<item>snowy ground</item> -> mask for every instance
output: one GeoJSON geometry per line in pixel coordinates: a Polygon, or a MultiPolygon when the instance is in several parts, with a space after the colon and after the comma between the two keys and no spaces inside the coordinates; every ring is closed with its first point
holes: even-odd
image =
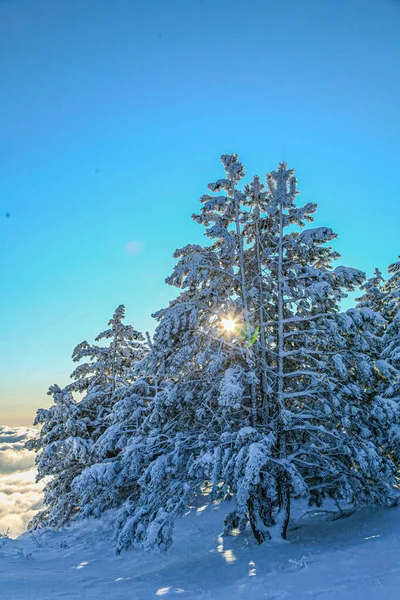
{"type": "Polygon", "coordinates": [[[291,531],[291,541],[257,546],[250,534],[222,538],[218,535],[224,507],[211,505],[193,511],[178,523],[175,543],[168,556],[147,555],[137,549],[116,556],[108,539],[112,512],[102,521],[90,520],[58,532],[26,534],[16,540],[0,539],[0,598],[7,600],[51,600],[55,599],[98,600],[143,600],[160,598],[234,600],[238,599],[293,600],[311,599],[326,600],[397,600],[400,596],[400,507],[376,511],[364,509],[345,519],[327,522],[322,514],[302,518],[300,527],[291,531]]]}

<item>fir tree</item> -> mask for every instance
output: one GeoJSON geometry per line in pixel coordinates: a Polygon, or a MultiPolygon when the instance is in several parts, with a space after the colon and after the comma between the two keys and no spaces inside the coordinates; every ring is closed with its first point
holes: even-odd
{"type": "MultiPolygon", "coordinates": [[[[400,260],[389,266],[388,270],[390,276],[384,286],[385,295],[385,302],[384,311],[387,321],[387,325],[382,340],[382,359],[390,365],[390,371],[387,375],[386,385],[382,394],[384,398],[395,410],[400,404],[400,260]]],[[[393,419],[390,431],[391,437],[391,443],[393,454],[393,458],[400,467],[400,424],[398,419],[393,419]]]]}
{"type": "Polygon", "coordinates": [[[389,266],[388,271],[390,276],[384,286],[384,291],[386,294],[386,306],[385,311],[390,321],[395,320],[400,310],[400,261],[397,261],[389,266]]]}
{"type": "Polygon", "coordinates": [[[358,307],[364,307],[369,308],[375,312],[384,314],[385,310],[385,300],[387,293],[385,292],[384,279],[380,270],[376,268],[373,276],[368,279],[359,288],[364,292],[362,296],[356,299],[358,307]]]}
{"type": "Polygon", "coordinates": [[[391,499],[390,483],[396,479],[394,465],[381,448],[387,447],[388,422],[393,416],[393,407],[373,395],[376,379],[384,377],[385,363],[380,364],[370,355],[371,328],[379,316],[368,308],[339,313],[339,301],[365,279],[359,270],[331,265],[340,256],[326,245],[337,236],[327,227],[294,231],[312,220],[317,205],[296,206],[297,182],[292,171],[284,164],[267,176],[267,190],[256,176],[242,191],[237,187],[245,172],[236,155],[222,156],[226,177],[208,186],[211,191],[224,195],[203,196],[201,213],[193,218],[205,227],[211,246],[190,245],[174,253],[179,260],[167,282],[183,290],[170,306],[155,315],[159,322],[154,338],[154,351],[148,356],[148,365],[164,383],[155,396],[149,415],[134,440],[143,453],[140,493],[125,505],[120,516],[119,550],[133,543],[165,551],[171,544],[174,520],[190,506],[195,496],[208,491],[213,499],[234,499],[234,508],[225,520],[225,531],[250,525],[258,542],[266,540],[276,524],[282,536],[286,538],[292,497],[301,496],[316,504],[328,496],[354,504],[387,502],[391,499]]]}
{"type": "Polygon", "coordinates": [[[96,341],[109,340],[108,346],[91,345],[84,341],[75,348],[72,357],[75,363],[85,359],[90,359],[78,365],[70,377],[75,380],[63,389],[55,385],[50,388],[48,393],[53,396],[54,404],[48,409],[39,409],[34,424],[42,426],[39,437],[29,442],[29,447],[37,452],[38,480],[51,475],[50,481],[46,484],[44,502],[46,508],[36,516],[30,527],[48,525],[52,527],[59,527],[78,512],[80,505],[80,499],[73,487],[73,481],[87,467],[95,462],[97,458],[95,443],[104,432],[108,424],[107,420],[121,388],[125,388],[132,380],[132,368],[135,362],[143,357],[143,336],[131,326],[123,324],[126,309],[121,305],[116,309],[107,329],[96,337],[96,341]],[[73,398],[74,393],[84,394],[79,401],[73,398]]]}
{"type": "Polygon", "coordinates": [[[71,488],[71,482],[76,474],[82,469],[89,459],[92,448],[92,441],[87,433],[87,429],[85,423],[76,418],[77,404],[70,393],[56,385],[49,387],[48,395],[53,396],[53,403],[49,409],[38,409],[34,424],[42,427],[38,438],[28,440],[26,447],[37,452],[36,461],[38,471],[37,480],[50,477],[44,488],[44,509],[36,514],[29,524],[30,530],[47,525],[57,527],[68,521],[76,510],[76,498],[71,488]]]}
{"type": "Polygon", "coordinates": [[[156,547],[165,551],[170,545],[174,519],[185,511],[210,475],[208,471],[213,461],[213,454],[220,437],[227,428],[239,429],[250,424],[254,414],[251,394],[246,397],[243,389],[255,386],[256,378],[253,369],[252,352],[248,347],[254,332],[251,328],[247,292],[243,239],[241,232],[243,213],[241,202],[243,195],[236,186],[245,173],[236,157],[224,156],[223,160],[227,177],[209,186],[212,191],[218,191],[224,186],[226,196],[203,196],[201,214],[193,216],[196,221],[206,226],[206,234],[212,241],[210,246],[189,245],[173,254],[179,261],[167,282],[183,290],[179,297],[167,308],[153,315],[160,321],[153,339],[153,350],[147,357],[147,368],[157,375],[162,384],[152,403],[151,411],[136,439],[136,444],[141,445],[144,457],[144,468],[138,482],[141,487],[140,499],[127,502],[120,514],[119,550],[133,542],[141,542],[147,550],[156,547]],[[224,323],[239,317],[243,323],[240,343],[224,334],[224,323]]]}

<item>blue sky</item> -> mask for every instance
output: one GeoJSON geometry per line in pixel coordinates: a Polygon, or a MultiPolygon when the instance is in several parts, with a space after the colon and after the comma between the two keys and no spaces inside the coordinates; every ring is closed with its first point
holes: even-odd
{"type": "Polygon", "coordinates": [[[31,423],[37,407],[48,405],[47,388],[52,383],[66,384],[73,366],[69,355],[80,340],[93,338],[105,326],[117,304],[126,304],[128,321],[140,329],[154,329],[151,313],[167,304],[174,292],[163,282],[173,266],[173,249],[203,239],[203,229],[190,221],[208,182],[223,175],[219,155],[237,151],[249,175],[266,173],[283,159],[296,168],[303,200],[319,202],[317,224],[330,226],[340,235],[335,247],[342,255],[342,263],[371,272],[376,265],[384,271],[400,252],[398,237],[400,217],[398,182],[400,118],[400,3],[393,0],[174,0],[67,0],[0,0],[0,274],[1,278],[0,395],[0,422],[10,425],[31,423]]]}

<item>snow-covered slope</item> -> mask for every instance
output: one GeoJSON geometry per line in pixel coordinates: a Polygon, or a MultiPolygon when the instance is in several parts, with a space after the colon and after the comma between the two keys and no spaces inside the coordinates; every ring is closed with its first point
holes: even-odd
{"type": "Polygon", "coordinates": [[[135,549],[116,556],[109,539],[114,513],[110,512],[100,521],[90,520],[75,524],[61,531],[26,534],[15,540],[0,539],[0,598],[7,600],[53,600],[58,598],[76,600],[142,600],[162,598],[233,600],[237,599],[298,600],[315,598],[319,600],[397,600],[400,596],[400,508],[378,510],[364,509],[347,518],[328,522],[324,513],[308,514],[299,521],[300,514],[308,509],[299,506],[295,520],[300,526],[290,532],[291,541],[256,545],[251,533],[221,538],[218,534],[225,506],[209,505],[194,510],[179,522],[174,545],[167,556],[149,555],[135,549]]]}

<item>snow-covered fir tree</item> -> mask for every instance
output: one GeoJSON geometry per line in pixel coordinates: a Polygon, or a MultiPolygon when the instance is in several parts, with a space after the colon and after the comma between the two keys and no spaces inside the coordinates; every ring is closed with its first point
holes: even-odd
{"type": "Polygon", "coordinates": [[[384,291],[386,294],[386,307],[385,311],[390,321],[393,321],[400,311],[400,260],[390,265],[388,269],[390,278],[384,283],[384,291]]]}
{"type": "MultiPolygon", "coordinates": [[[[383,359],[379,363],[386,370],[386,376],[380,381],[376,388],[376,393],[394,409],[398,406],[400,399],[400,320],[399,316],[400,310],[400,262],[394,262],[388,269],[390,278],[385,282],[380,271],[376,268],[373,276],[360,288],[364,291],[363,297],[357,299],[358,306],[369,308],[379,314],[384,318],[375,320],[375,327],[370,329],[371,341],[371,349],[375,357],[383,359]]],[[[394,416],[390,430],[391,446],[388,450],[394,461],[399,465],[400,452],[399,443],[398,419],[394,416]]]]}
{"type": "Polygon", "coordinates": [[[96,343],[105,340],[109,343],[105,345],[90,345],[86,340],[76,347],[72,355],[73,360],[80,363],[70,376],[74,381],[63,389],[55,385],[48,390],[53,397],[54,404],[48,409],[39,409],[34,424],[42,426],[38,438],[28,442],[29,448],[37,451],[38,480],[51,476],[44,489],[44,499],[45,509],[37,514],[30,527],[34,528],[40,525],[58,527],[70,519],[80,508],[81,500],[73,486],[73,481],[84,469],[98,460],[96,442],[104,432],[109,424],[108,418],[115,403],[134,380],[133,371],[135,363],[143,358],[144,354],[143,336],[131,326],[123,323],[126,308],[122,305],[117,308],[108,324],[109,328],[96,336],[96,343]],[[73,396],[78,393],[78,399],[73,396]]]}
{"type": "Polygon", "coordinates": [[[385,301],[387,294],[385,291],[385,281],[380,270],[376,268],[373,276],[367,279],[360,287],[363,292],[362,296],[356,299],[358,307],[362,308],[363,307],[369,308],[378,313],[382,314],[386,312],[385,301]]]}
{"type": "MultiPolygon", "coordinates": [[[[387,321],[387,325],[382,340],[382,359],[389,364],[391,370],[386,382],[386,386],[381,395],[393,406],[400,406],[400,260],[388,266],[389,278],[385,283],[384,287],[385,297],[384,314],[387,321]]],[[[400,425],[398,421],[394,420],[390,431],[392,436],[393,460],[397,460],[397,463],[400,469],[400,425]]]]}
{"type": "MultiPolygon", "coordinates": [[[[377,381],[385,377],[388,369],[370,353],[375,340],[370,333],[383,318],[369,309],[348,311],[343,316],[339,311],[339,301],[363,281],[364,275],[358,270],[344,267],[332,268],[332,262],[339,257],[326,243],[337,237],[329,228],[323,227],[296,232],[294,228],[312,220],[317,205],[296,206],[297,184],[293,171],[281,164],[278,169],[267,176],[268,191],[264,193],[258,177],[246,188],[247,202],[252,211],[244,230],[248,242],[254,240],[253,255],[260,256],[258,309],[260,324],[266,326],[268,377],[271,385],[267,412],[263,411],[255,440],[257,444],[263,419],[273,443],[260,448],[256,478],[259,509],[259,532],[253,530],[259,542],[270,535],[266,526],[276,523],[285,538],[290,516],[290,500],[292,496],[306,496],[311,503],[319,503],[327,496],[354,504],[385,501],[385,485],[381,485],[380,478],[393,481],[394,467],[384,454],[375,454],[369,444],[372,439],[378,440],[377,449],[387,443],[387,425],[393,415],[386,403],[374,399],[377,381]],[[369,486],[364,486],[361,474],[369,477],[369,486]],[[266,472],[271,481],[263,484],[266,472]],[[265,458],[269,447],[271,456],[265,458]]],[[[239,522],[245,514],[244,505],[239,513],[235,508],[231,517],[232,524],[239,522]]],[[[231,470],[232,490],[239,471],[231,470]]],[[[221,477],[226,483],[227,477],[222,464],[221,477]]],[[[249,483],[244,469],[243,473],[246,487],[249,483]]],[[[247,461],[242,458],[243,468],[247,468],[247,461]]],[[[255,460],[249,458],[253,470],[255,460]]],[[[254,491],[250,481],[250,496],[254,491]]],[[[260,350],[264,344],[260,336],[260,350]]]]}
{"type": "MultiPolygon", "coordinates": [[[[360,290],[364,293],[356,299],[357,307],[365,312],[367,310],[371,311],[369,320],[368,329],[365,333],[369,338],[369,355],[378,361],[382,356],[384,345],[384,335],[389,322],[390,317],[388,309],[388,293],[385,288],[385,281],[380,270],[376,268],[373,276],[369,278],[360,286],[360,290]]],[[[388,384],[388,380],[392,381],[395,376],[395,371],[391,369],[389,363],[385,362],[378,362],[381,366],[382,372],[387,373],[380,380],[375,390],[375,394],[380,394],[388,384]]]]}
{"type": "Polygon", "coordinates": [[[233,509],[225,521],[225,532],[250,525],[258,542],[268,539],[276,527],[286,538],[292,497],[301,496],[318,505],[327,495],[338,502],[378,504],[391,501],[396,472],[390,457],[382,449],[388,447],[388,422],[394,418],[395,406],[373,396],[376,380],[385,377],[385,363],[379,364],[370,353],[370,328],[380,316],[367,307],[340,314],[339,301],[365,279],[359,270],[331,265],[339,256],[327,244],[337,236],[327,227],[294,231],[312,220],[317,205],[296,206],[297,180],[284,163],[267,177],[267,190],[257,176],[242,191],[237,187],[245,172],[236,155],[222,156],[226,177],[208,186],[218,196],[203,195],[201,212],[193,218],[206,227],[206,234],[212,241],[210,246],[189,245],[175,253],[178,263],[167,282],[183,290],[170,306],[155,315],[159,322],[154,338],[154,348],[146,360],[148,368],[163,382],[151,405],[151,410],[131,443],[141,450],[140,493],[125,503],[119,517],[118,549],[140,542],[147,549],[167,550],[171,544],[174,520],[185,512],[199,494],[210,493],[212,499],[232,499],[233,509]]]}
{"type": "MultiPolygon", "coordinates": [[[[226,156],[226,168],[231,170],[231,194],[227,197],[202,197],[203,211],[194,218],[206,224],[208,237],[215,241],[209,246],[189,245],[174,254],[180,260],[167,282],[185,291],[165,309],[154,315],[160,322],[154,335],[153,350],[146,359],[149,371],[155,373],[162,384],[153,401],[151,411],[136,439],[136,444],[142,446],[145,468],[139,480],[142,493],[139,500],[128,501],[121,512],[118,549],[128,546],[132,541],[141,541],[146,548],[167,549],[170,545],[173,522],[177,516],[183,513],[205,481],[203,470],[196,461],[200,454],[199,446],[205,453],[210,439],[218,439],[226,427],[225,416],[234,408],[238,428],[252,420],[252,398],[244,399],[238,379],[255,378],[250,366],[246,344],[238,344],[223,333],[223,323],[229,323],[233,314],[246,312],[245,300],[240,292],[244,275],[243,240],[240,235],[241,209],[234,185],[241,178],[243,169],[239,163],[233,163],[226,156]],[[233,392],[236,385],[236,399],[233,392]]],[[[248,339],[250,333],[243,328],[243,338],[248,339]]]]}
{"type": "Polygon", "coordinates": [[[87,434],[85,424],[79,422],[75,417],[77,406],[72,394],[56,385],[49,387],[48,395],[53,396],[53,403],[48,410],[39,408],[33,425],[41,425],[40,435],[35,439],[28,440],[26,447],[37,452],[36,461],[38,469],[37,480],[49,477],[44,489],[44,504],[45,508],[37,513],[28,525],[31,530],[46,525],[57,527],[68,521],[71,516],[76,509],[76,498],[71,489],[71,482],[76,473],[82,468],[91,452],[91,440],[87,434]]]}

